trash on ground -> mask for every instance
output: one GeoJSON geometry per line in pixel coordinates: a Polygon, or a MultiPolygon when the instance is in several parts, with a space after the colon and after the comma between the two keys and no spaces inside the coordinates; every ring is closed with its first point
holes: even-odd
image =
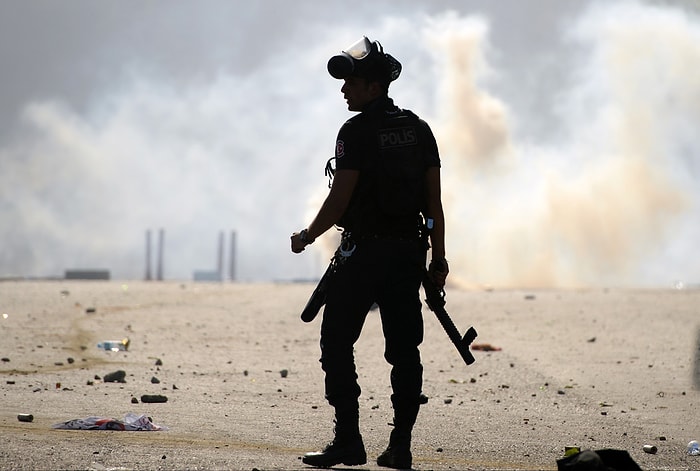
{"type": "Polygon", "coordinates": [[[108,340],[102,341],[97,344],[97,348],[101,350],[119,352],[117,351],[127,351],[131,341],[127,338],[125,338],[121,340],[108,340]]]}
{"type": "Polygon", "coordinates": [[[481,343],[477,344],[474,344],[471,346],[472,350],[479,351],[501,351],[502,349],[501,347],[497,347],[487,343],[481,343]]]}
{"type": "Polygon", "coordinates": [[[128,431],[154,431],[169,430],[166,427],[154,424],[151,419],[145,415],[138,415],[131,413],[125,414],[124,421],[116,419],[92,416],[82,419],[74,419],[52,425],[52,428],[57,429],[82,430],[105,430],[128,431]]]}
{"type": "Polygon", "coordinates": [[[564,456],[567,457],[577,454],[581,451],[579,446],[565,446],[564,451],[565,451],[564,456]]]}
{"type": "Polygon", "coordinates": [[[693,440],[688,443],[687,447],[687,451],[688,455],[696,456],[700,455],[700,445],[698,441],[697,440],[693,440]]]}
{"type": "Polygon", "coordinates": [[[561,459],[557,460],[557,471],[563,471],[592,470],[599,470],[610,469],[632,471],[642,471],[626,450],[604,449],[600,450],[583,450],[577,453],[574,453],[561,459]]]}
{"type": "Polygon", "coordinates": [[[652,445],[645,445],[643,446],[643,450],[645,453],[652,454],[656,454],[658,450],[656,446],[652,445]]]}
{"type": "Polygon", "coordinates": [[[22,414],[18,414],[17,419],[21,422],[33,422],[34,418],[32,414],[20,413],[22,414]]]}

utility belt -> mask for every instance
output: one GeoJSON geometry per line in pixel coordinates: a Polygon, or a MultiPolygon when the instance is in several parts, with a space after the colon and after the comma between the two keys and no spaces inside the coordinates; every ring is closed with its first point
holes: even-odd
{"type": "Polygon", "coordinates": [[[356,241],[366,241],[370,240],[383,241],[412,242],[417,242],[421,240],[420,234],[371,234],[351,234],[351,238],[356,241]]]}
{"type": "Polygon", "coordinates": [[[380,250],[385,251],[394,248],[402,250],[408,249],[412,250],[422,248],[424,244],[420,234],[358,234],[345,231],[342,235],[341,243],[339,248],[341,252],[348,253],[347,247],[359,247],[363,246],[370,247],[376,247],[380,250]]]}

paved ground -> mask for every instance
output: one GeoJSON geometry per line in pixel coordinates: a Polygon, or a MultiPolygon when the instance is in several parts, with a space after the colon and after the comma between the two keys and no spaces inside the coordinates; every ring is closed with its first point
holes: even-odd
{"type": "MultiPolygon", "coordinates": [[[[301,463],[302,453],[318,448],[331,438],[332,412],[324,401],[318,354],[318,320],[304,325],[297,316],[313,286],[308,284],[200,284],[186,283],[21,281],[0,283],[0,469],[310,469],[301,463]],[[91,416],[123,418],[128,412],[147,415],[170,430],[158,432],[74,431],[52,430],[52,423],[91,416]],[[95,348],[98,340],[130,337],[129,352],[104,352],[95,348]],[[105,383],[95,378],[120,369],[126,372],[126,383],[105,383]],[[131,403],[145,394],[163,394],[169,402],[158,404],[131,403]],[[33,413],[32,423],[17,421],[18,413],[33,413]]],[[[424,391],[431,399],[423,408],[414,435],[414,468],[421,470],[523,470],[554,469],[566,446],[626,449],[645,470],[700,470],[700,458],[686,455],[686,442],[700,437],[700,290],[624,290],[462,291],[450,289],[447,307],[461,331],[473,324],[480,333],[476,343],[488,343],[502,350],[474,352],[478,362],[466,368],[430,312],[426,312],[426,339],[422,350],[425,367],[424,391]],[[641,451],[645,443],[658,446],[655,456],[641,451]]],[[[361,470],[380,469],[373,461],[386,444],[391,416],[387,367],[382,357],[382,337],[376,314],[370,316],[356,351],[362,389],[361,427],[371,461],[361,470]]]]}

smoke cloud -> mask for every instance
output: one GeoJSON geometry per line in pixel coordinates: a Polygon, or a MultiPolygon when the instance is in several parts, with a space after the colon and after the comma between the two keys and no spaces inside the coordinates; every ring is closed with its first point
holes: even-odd
{"type": "Polygon", "coordinates": [[[551,91],[558,96],[557,121],[550,123],[551,146],[514,138],[513,129],[521,119],[538,119],[537,109],[522,117],[482,86],[492,72],[483,51],[488,51],[489,27],[483,19],[446,17],[427,32],[441,54],[443,105],[437,117],[439,139],[443,154],[450,254],[458,280],[467,285],[528,286],[580,286],[622,284],[669,284],[676,280],[697,281],[700,274],[691,254],[697,253],[692,243],[699,230],[697,161],[700,147],[691,128],[700,116],[700,77],[689,70],[700,54],[700,24],[695,18],[674,10],[628,3],[591,7],[567,33],[578,60],[565,85],[551,91]]]}
{"type": "Polygon", "coordinates": [[[68,268],[110,268],[113,278],[143,278],[146,229],[166,229],[165,276],[170,279],[190,279],[194,270],[215,268],[218,231],[237,231],[237,273],[243,281],[318,277],[329,254],[315,245],[302,256],[289,254],[288,236],[308,223],[327,190],[322,167],[332,154],[336,131],[348,115],[339,92],[340,84],[326,75],[325,60],[362,34],[380,39],[385,48],[403,62],[404,72],[390,92],[399,105],[415,110],[433,126],[442,155],[444,203],[448,219],[447,244],[453,282],[468,286],[669,285],[677,281],[699,282],[700,266],[693,262],[700,233],[698,141],[694,135],[694,123],[700,122],[700,77],[690,69],[700,57],[700,18],[678,8],[645,5],[637,2],[597,3],[562,20],[556,55],[543,62],[533,59],[529,70],[512,68],[494,43],[494,25],[487,14],[467,15],[454,12],[387,16],[362,27],[351,23],[330,31],[318,25],[313,44],[284,43],[243,74],[223,70],[211,79],[178,84],[154,72],[135,69],[108,92],[102,93],[82,109],[59,99],[37,99],[21,108],[21,131],[0,144],[0,276],[60,276],[68,268]]]}

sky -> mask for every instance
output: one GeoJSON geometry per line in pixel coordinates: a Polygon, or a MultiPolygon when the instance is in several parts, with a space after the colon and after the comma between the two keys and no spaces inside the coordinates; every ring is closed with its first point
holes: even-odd
{"type": "Polygon", "coordinates": [[[399,106],[413,110],[431,125],[440,146],[451,282],[467,287],[691,286],[700,283],[700,184],[700,145],[694,130],[700,118],[700,76],[693,66],[700,58],[700,4],[696,1],[605,1],[567,0],[311,2],[261,1],[255,2],[159,0],[91,1],[7,0],[0,7],[0,277],[60,277],[68,269],[108,269],[113,279],[143,279],[146,269],[145,231],[164,231],[163,270],[165,279],[190,280],[195,271],[216,269],[220,233],[224,232],[224,266],[230,266],[230,233],[235,232],[235,278],[241,281],[279,281],[316,278],[324,271],[337,234],[332,233],[299,256],[289,251],[289,235],[307,226],[328,190],[323,171],[340,126],[349,117],[336,81],[326,73],[326,60],[365,34],[403,63],[403,73],[389,91],[399,106]]]}

